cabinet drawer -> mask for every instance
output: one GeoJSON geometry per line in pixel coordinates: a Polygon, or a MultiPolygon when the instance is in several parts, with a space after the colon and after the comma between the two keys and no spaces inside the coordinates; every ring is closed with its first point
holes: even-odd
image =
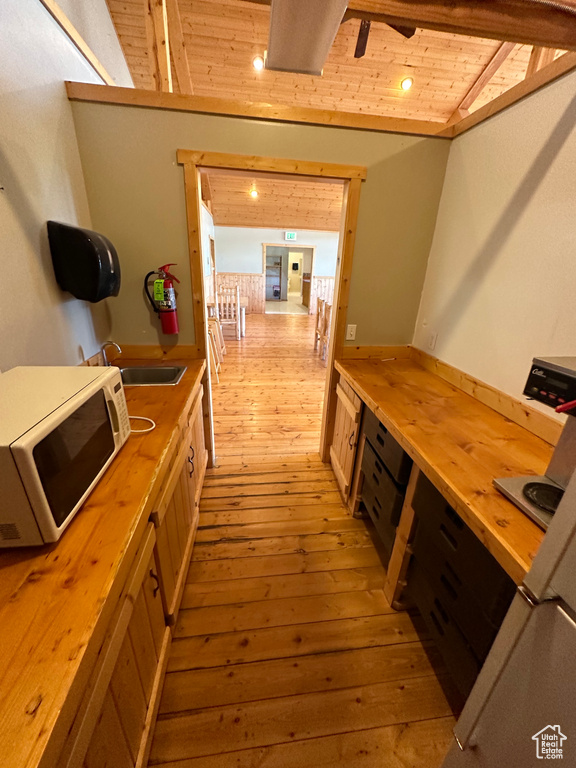
{"type": "Polygon", "coordinates": [[[421,473],[417,483],[412,503],[419,527],[423,529],[421,536],[434,545],[472,595],[487,618],[497,626],[501,623],[514,594],[515,588],[514,583],[476,536],[452,508],[429,480],[421,473]]]}
{"type": "Polygon", "coordinates": [[[363,422],[363,431],[371,445],[396,482],[405,486],[408,482],[412,465],[412,461],[399,444],[379,421],[375,415],[366,407],[363,422]]]}
{"type": "Polygon", "coordinates": [[[364,486],[369,486],[377,502],[382,518],[389,525],[397,527],[399,520],[404,498],[404,489],[398,487],[374,452],[370,444],[366,442],[362,464],[364,476],[364,486]]]}
{"type": "Polygon", "coordinates": [[[474,596],[460,578],[449,562],[428,539],[424,528],[419,527],[412,545],[414,557],[420,567],[425,571],[427,580],[434,593],[441,601],[462,632],[478,659],[483,661],[486,657],[499,628],[499,624],[491,621],[480,608],[474,596]]]}
{"type": "Polygon", "coordinates": [[[362,501],[375,527],[385,552],[385,566],[389,561],[394,543],[396,531],[396,526],[391,524],[388,515],[386,515],[383,506],[375,494],[372,486],[365,480],[362,491],[362,501]]]}
{"type": "Polygon", "coordinates": [[[407,594],[419,610],[425,623],[443,658],[451,677],[463,696],[467,697],[474,684],[481,666],[463,635],[447,610],[443,602],[434,592],[427,580],[426,574],[417,561],[413,558],[408,576],[407,594]]]}

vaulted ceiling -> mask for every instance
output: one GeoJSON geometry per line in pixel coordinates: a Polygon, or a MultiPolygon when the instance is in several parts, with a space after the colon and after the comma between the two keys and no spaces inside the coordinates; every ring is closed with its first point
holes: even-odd
{"type": "MultiPolygon", "coordinates": [[[[174,31],[171,36],[174,91],[244,101],[312,108],[359,114],[398,117],[442,123],[479,108],[524,79],[529,67],[534,70],[564,53],[553,49],[533,49],[532,45],[512,44],[502,45],[501,41],[420,29],[408,40],[385,23],[372,23],[365,56],[353,58],[361,20],[352,18],[341,25],[320,77],[264,70],[257,73],[252,65],[253,57],[263,54],[267,46],[270,11],[268,5],[242,0],[166,0],[168,27],[174,31]],[[399,84],[408,75],[415,81],[410,91],[403,91],[399,84]]],[[[110,11],[136,87],[152,90],[161,88],[148,0],[108,0],[110,11]]]]}
{"type": "Polygon", "coordinates": [[[231,171],[217,171],[208,169],[201,174],[202,196],[211,209],[215,225],[306,230],[339,231],[343,191],[343,183],[316,180],[306,181],[301,178],[277,175],[235,173],[231,171]],[[252,191],[258,192],[256,197],[250,196],[252,191]]]}

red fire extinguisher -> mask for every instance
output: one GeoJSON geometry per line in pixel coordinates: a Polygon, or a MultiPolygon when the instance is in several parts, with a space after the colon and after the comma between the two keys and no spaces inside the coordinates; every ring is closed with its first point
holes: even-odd
{"type": "Polygon", "coordinates": [[[179,331],[178,319],[176,305],[176,299],[173,281],[180,282],[177,278],[168,271],[169,267],[177,265],[170,263],[159,267],[157,271],[152,271],[147,274],[144,281],[144,286],[146,294],[155,313],[159,315],[162,327],[163,334],[177,334],[179,331]],[[158,275],[153,284],[153,297],[150,293],[148,282],[152,275],[158,275]]]}

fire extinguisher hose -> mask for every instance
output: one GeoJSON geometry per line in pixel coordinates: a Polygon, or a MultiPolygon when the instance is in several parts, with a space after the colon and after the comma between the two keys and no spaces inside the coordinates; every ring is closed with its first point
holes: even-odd
{"type": "Polygon", "coordinates": [[[158,273],[155,271],[151,271],[145,276],[144,283],[144,290],[153,310],[157,314],[159,314],[159,310],[155,303],[151,294],[149,290],[148,284],[149,278],[154,275],[158,273]]]}

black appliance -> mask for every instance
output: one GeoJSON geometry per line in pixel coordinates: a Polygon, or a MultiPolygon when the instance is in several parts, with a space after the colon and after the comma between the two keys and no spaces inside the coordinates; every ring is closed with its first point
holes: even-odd
{"type": "Polygon", "coordinates": [[[53,221],[47,223],[49,242],[56,279],[61,289],[69,292],[77,298],[94,303],[98,302],[110,296],[118,296],[121,277],[119,260],[115,247],[105,236],[93,231],[53,221]]]}

